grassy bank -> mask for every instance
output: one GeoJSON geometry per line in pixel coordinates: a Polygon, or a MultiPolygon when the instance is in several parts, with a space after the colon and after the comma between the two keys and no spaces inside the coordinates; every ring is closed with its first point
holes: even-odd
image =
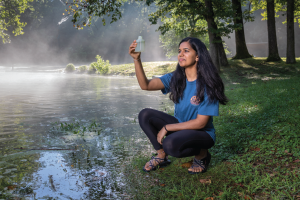
{"type": "Polygon", "coordinates": [[[229,60],[230,66],[222,69],[222,76],[226,89],[226,94],[230,100],[227,106],[220,106],[220,116],[214,118],[214,124],[216,129],[217,139],[215,146],[211,149],[212,159],[209,169],[205,174],[191,175],[186,172],[192,158],[171,158],[172,162],[170,166],[145,174],[141,169],[151,156],[149,152],[142,152],[127,163],[125,172],[129,185],[128,189],[130,198],[135,199],[256,199],[300,199],[300,179],[299,175],[300,155],[300,113],[300,59],[297,59],[298,63],[293,65],[287,65],[283,62],[268,63],[264,62],[265,58],[257,58],[241,60],[229,60]]]}
{"type": "MultiPolygon", "coordinates": [[[[143,62],[143,67],[147,77],[151,77],[155,75],[160,75],[168,73],[174,71],[176,67],[177,63],[178,62],[170,61],[163,61],[161,62],[143,62]]],[[[108,73],[108,75],[117,75],[134,76],[135,74],[135,72],[134,63],[128,63],[130,64],[114,65],[110,66],[108,73]]]]}

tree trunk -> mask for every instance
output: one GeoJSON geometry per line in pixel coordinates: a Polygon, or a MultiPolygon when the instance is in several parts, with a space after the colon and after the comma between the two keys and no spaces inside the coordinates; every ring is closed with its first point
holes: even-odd
{"type": "Polygon", "coordinates": [[[295,45],[294,26],[294,0],[287,0],[287,47],[286,58],[286,62],[287,64],[291,64],[296,63],[295,56],[295,45]]]}
{"type": "MultiPolygon", "coordinates": [[[[216,69],[217,67],[218,72],[220,72],[220,62],[219,51],[217,43],[213,42],[216,40],[216,34],[210,31],[208,32],[209,36],[209,41],[210,43],[209,48],[209,52],[214,65],[215,65],[216,69]]],[[[208,28],[212,27],[211,26],[211,24],[210,20],[207,20],[208,28]]]]}
{"type": "Polygon", "coordinates": [[[234,24],[235,26],[239,24],[240,28],[235,29],[235,33],[236,51],[236,55],[232,58],[235,59],[243,59],[252,57],[249,53],[246,44],[244,31],[243,20],[241,4],[240,0],[232,0],[232,7],[234,14],[234,24]]]}
{"type": "Polygon", "coordinates": [[[206,16],[206,19],[208,27],[208,32],[209,36],[210,46],[209,50],[211,58],[213,62],[213,63],[219,72],[220,72],[220,62],[218,52],[218,48],[217,43],[214,42],[218,39],[217,38],[215,32],[216,29],[217,31],[217,25],[214,20],[214,15],[212,6],[212,2],[209,0],[205,0],[205,5],[208,11],[206,16]]]}
{"type": "Polygon", "coordinates": [[[267,0],[267,18],[268,36],[268,42],[269,54],[267,60],[267,62],[272,61],[280,61],[281,59],[279,56],[278,50],[276,33],[275,20],[275,13],[274,4],[274,0],[267,0]]]}
{"type": "Polygon", "coordinates": [[[222,66],[227,66],[228,64],[228,62],[227,57],[225,52],[224,47],[222,40],[222,38],[220,36],[216,36],[216,40],[220,42],[216,43],[218,50],[219,59],[221,67],[222,66]]]}

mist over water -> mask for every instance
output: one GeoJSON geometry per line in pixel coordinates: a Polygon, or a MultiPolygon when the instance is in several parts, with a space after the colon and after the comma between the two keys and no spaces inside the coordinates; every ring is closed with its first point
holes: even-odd
{"type": "Polygon", "coordinates": [[[126,3],[123,8],[122,18],[116,22],[110,24],[110,19],[106,18],[106,25],[102,26],[102,19],[94,20],[92,27],[86,27],[82,30],[77,30],[71,21],[72,17],[64,17],[62,14],[67,7],[58,0],[48,2],[47,6],[38,6],[38,10],[43,17],[39,20],[35,20],[29,17],[29,12],[23,14],[21,20],[28,23],[24,30],[25,34],[16,37],[11,35],[11,43],[5,44],[0,44],[0,66],[25,65],[60,65],[65,66],[69,63],[74,63],[75,65],[86,64],[96,61],[96,55],[100,55],[104,60],[108,60],[113,64],[123,64],[133,62],[128,52],[129,45],[140,35],[146,40],[146,48],[142,55],[143,61],[158,61],[169,60],[164,54],[159,42],[159,32],[154,31],[158,28],[158,25],[150,25],[147,14],[149,9],[153,9],[142,3],[137,4],[135,3],[126,3]]]}

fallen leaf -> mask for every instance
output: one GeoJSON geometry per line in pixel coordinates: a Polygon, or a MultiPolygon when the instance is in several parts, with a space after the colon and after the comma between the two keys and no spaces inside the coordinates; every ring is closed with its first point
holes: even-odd
{"type": "Polygon", "coordinates": [[[251,150],[256,151],[260,151],[260,148],[256,147],[250,147],[251,150]]]}
{"type": "Polygon", "coordinates": [[[244,199],[248,200],[252,200],[251,199],[250,197],[245,195],[244,198],[244,199]]]}
{"type": "Polygon", "coordinates": [[[186,162],[181,165],[181,167],[186,168],[190,168],[192,165],[193,164],[193,160],[186,162]]]}
{"type": "Polygon", "coordinates": [[[204,184],[211,184],[211,179],[200,179],[200,182],[204,184]]]}
{"type": "Polygon", "coordinates": [[[222,196],[224,192],[220,192],[219,195],[220,196],[222,196]]]}
{"type": "Polygon", "coordinates": [[[294,155],[291,153],[287,150],[283,151],[289,155],[294,155]]]}
{"type": "Polygon", "coordinates": [[[299,162],[300,160],[298,159],[293,162],[299,162]]]}
{"type": "Polygon", "coordinates": [[[165,187],[167,185],[163,184],[160,184],[161,187],[165,187]]]}
{"type": "Polygon", "coordinates": [[[245,186],[241,183],[235,183],[234,185],[242,187],[243,187],[245,186]]]}
{"type": "Polygon", "coordinates": [[[214,200],[214,198],[212,197],[209,197],[205,198],[205,200],[214,200]]]}
{"type": "Polygon", "coordinates": [[[71,165],[72,169],[74,166],[75,165],[71,165]]]}
{"type": "Polygon", "coordinates": [[[247,200],[251,200],[251,198],[249,196],[245,195],[242,194],[244,193],[238,192],[238,194],[241,198],[242,197],[247,200]]]}

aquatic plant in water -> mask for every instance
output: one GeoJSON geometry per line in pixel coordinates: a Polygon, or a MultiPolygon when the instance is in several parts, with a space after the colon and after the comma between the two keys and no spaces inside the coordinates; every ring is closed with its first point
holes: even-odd
{"type": "Polygon", "coordinates": [[[65,132],[69,132],[83,136],[87,132],[94,132],[100,135],[102,128],[101,129],[101,124],[96,122],[96,120],[93,120],[92,123],[86,123],[84,124],[80,121],[76,121],[74,118],[73,121],[69,123],[64,122],[55,122],[52,124],[53,126],[50,131],[54,133],[65,132]]]}

